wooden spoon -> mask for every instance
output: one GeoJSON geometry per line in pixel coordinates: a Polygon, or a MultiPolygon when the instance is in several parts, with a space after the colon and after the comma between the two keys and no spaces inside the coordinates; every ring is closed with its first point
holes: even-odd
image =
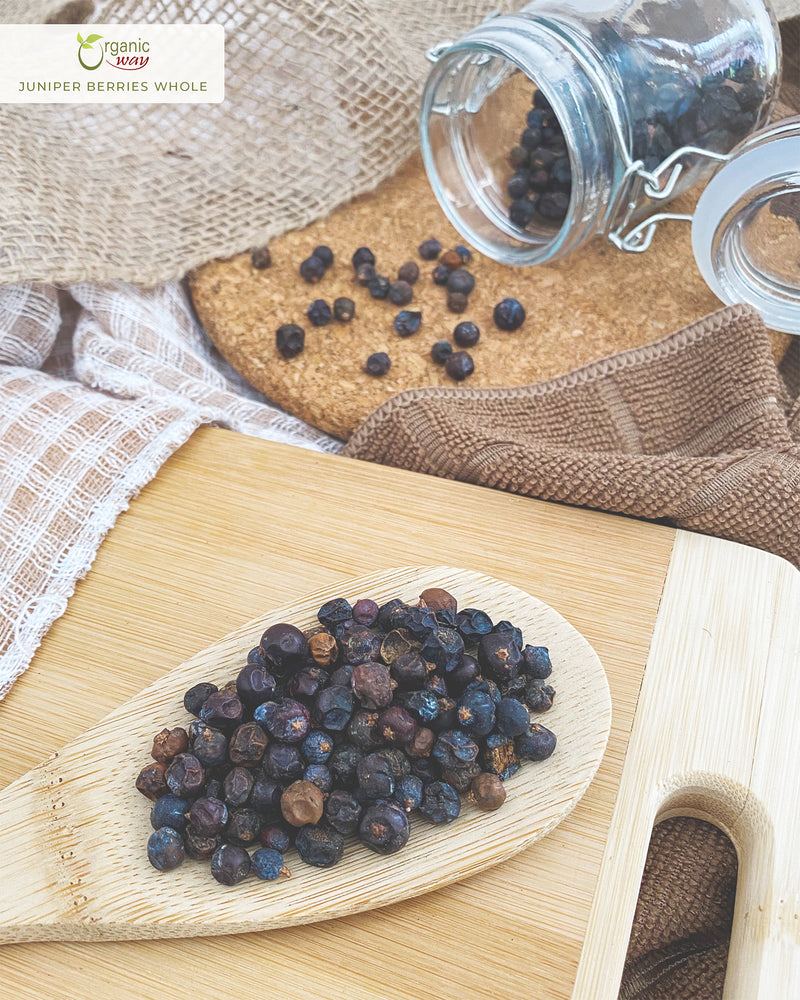
{"type": "MultiPolygon", "coordinates": [[[[247,932],[327,919],[385,905],[464,878],[503,860],[550,832],[574,807],[592,780],[605,749],[611,720],[611,701],[603,668],[588,642],[553,609],[515,587],[473,572],[445,567],[406,567],[355,580],[272,610],[172,670],[71,743],[9,786],[0,796],[0,943],[40,940],[97,940],[176,937],[247,932]],[[148,762],[153,736],[162,729],[190,723],[182,702],[183,692],[202,679],[220,684],[233,679],[268,624],[285,620],[304,628],[316,623],[316,610],[331,597],[371,597],[381,603],[395,596],[414,603],[423,589],[440,586],[457,596],[460,607],[483,607],[496,621],[507,617],[522,629],[526,642],[550,648],[557,700],[542,720],[559,737],[555,754],[545,762],[527,763],[506,783],[507,799],[501,810],[484,814],[465,802],[458,820],[442,828],[414,817],[410,841],[403,851],[385,859],[352,842],[338,866],[325,870],[305,866],[292,850],[286,855],[292,878],[267,883],[251,878],[235,887],[224,887],[212,879],[206,863],[189,860],[173,872],[159,874],[146,860],[150,804],[133,786],[138,772],[148,762]]],[[[57,724],[57,708],[51,717],[42,724],[57,724]]]]}

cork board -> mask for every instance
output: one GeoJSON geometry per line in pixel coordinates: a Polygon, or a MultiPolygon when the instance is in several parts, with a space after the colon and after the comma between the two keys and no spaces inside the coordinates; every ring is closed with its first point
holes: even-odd
{"type": "MultiPolygon", "coordinates": [[[[481,341],[470,350],[476,367],[467,384],[487,386],[524,385],[557,376],[613,353],[654,342],[722,305],[701,279],[691,251],[689,225],[682,221],[662,224],[646,254],[625,254],[600,237],[556,264],[527,268],[507,267],[475,253],[467,266],[477,280],[466,312],[458,316],[447,310],[445,290],[431,281],[434,264],[421,260],[416,249],[422,241],[435,236],[446,250],[464,242],[447,221],[431,191],[419,156],[414,157],[390,180],[305,229],[286,234],[271,243],[272,267],[254,270],[249,251],[231,259],[212,261],[190,275],[190,289],[198,315],[221,354],[273,402],[313,425],[346,440],[373,409],[396,392],[415,387],[457,384],[430,360],[430,349],[435,340],[452,339],[453,328],[460,320],[473,320],[481,329],[481,341]],[[394,281],[398,268],[409,259],[418,262],[421,271],[409,309],[422,311],[422,326],[415,335],[402,339],[392,328],[399,307],[374,298],[354,281],[351,255],[362,244],[373,250],[378,271],[394,281]],[[354,299],[357,314],[349,324],[334,321],[325,327],[312,327],[304,315],[312,300],[322,298],[330,304],[340,295],[354,299]],[[492,322],[493,305],[507,296],[518,298],[527,311],[526,322],[514,333],[500,332],[492,322]],[[329,245],[336,259],[320,282],[311,286],[299,276],[298,265],[319,244],[329,245]],[[275,330],[283,323],[297,323],[306,329],[305,350],[290,360],[281,357],[275,346],[275,330]],[[382,350],[393,362],[385,377],[372,377],[362,370],[367,356],[382,350]]],[[[692,195],[672,203],[677,211],[692,211],[692,195]]]]}

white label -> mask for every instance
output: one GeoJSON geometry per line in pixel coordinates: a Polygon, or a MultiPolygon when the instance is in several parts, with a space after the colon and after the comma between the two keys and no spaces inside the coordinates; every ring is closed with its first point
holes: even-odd
{"type": "Polygon", "coordinates": [[[0,103],[199,103],[221,103],[224,98],[224,27],[219,24],[190,24],[2,25],[0,29],[0,103]]]}

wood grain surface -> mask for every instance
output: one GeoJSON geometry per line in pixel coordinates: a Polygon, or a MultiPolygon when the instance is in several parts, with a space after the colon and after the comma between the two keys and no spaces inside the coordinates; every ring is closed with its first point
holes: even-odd
{"type": "Polygon", "coordinates": [[[0,794],[0,881],[4,894],[0,925],[0,943],[40,940],[100,940],[183,937],[269,929],[344,916],[428,892],[494,865],[551,832],[580,799],[596,772],[608,738],[612,708],[607,681],[598,658],[585,639],[553,609],[515,587],[477,573],[440,566],[388,570],[352,581],[343,594],[339,584],[269,612],[175,668],[0,794]],[[350,838],[343,860],[332,869],[320,870],[302,864],[292,850],[286,854],[292,877],[270,885],[253,878],[234,888],[220,886],[210,875],[209,864],[188,861],[176,872],[158,873],[148,864],[145,847],[150,832],[150,804],[133,787],[139,769],[152,761],[149,752],[156,732],[192,721],[181,702],[186,689],[209,679],[219,686],[235,677],[264,630],[273,623],[288,621],[305,630],[317,623],[316,610],[334,597],[370,597],[380,604],[397,597],[414,604],[425,588],[440,586],[455,596],[461,607],[482,607],[495,621],[512,620],[531,644],[549,647],[557,693],[554,706],[542,719],[559,737],[556,752],[546,761],[527,764],[506,782],[507,798],[503,808],[487,815],[465,801],[458,821],[440,828],[413,816],[410,843],[391,860],[375,855],[350,838]]]}
{"type": "Polygon", "coordinates": [[[262,998],[382,999],[390,992],[397,997],[513,998],[535,992],[544,1000],[569,998],[595,892],[644,667],[675,535],[671,529],[290,448],[207,428],[196,433],[119,519],[62,619],[53,625],[31,667],[0,706],[6,751],[0,758],[0,781],[4,784],[19,776],[174,666],[269,607],[352,577],[402,564],[439,562],[464,566],[509,582],[547,602],[588,639],[606,668],[614,709],[608,748],[596,777],[574,811],[548,837],[492,869],[430,894],[368,913],[308,926],[236,936],[173,941],[19,944],[3,948],[0,997],[26,1000],[40,994],[57,969],[59,997],[83,998],[88,994],[129,998],[195,997],[198,988],[226,996],[257,991],[262,998]]]}

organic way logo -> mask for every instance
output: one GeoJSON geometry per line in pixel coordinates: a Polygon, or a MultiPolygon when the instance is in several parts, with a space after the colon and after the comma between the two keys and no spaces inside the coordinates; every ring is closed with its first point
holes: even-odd
{"type": "Polygon", "coordinates": [[[98,46],[94,44],[101,40],[102,36],[95,34],[89,34],[85,40],[78,32],[77,39],[79,44],[78,53],[78,59],[81,66],[87,70],[97,70],[102,63],[105,55],[103,46],[98,46]],[[89,51],[93,54],[86,57],[91,60],[93,56],[98,56],[96,63],[92,66],[84,60],[82,53],[85,49],[89,51]]]}
{"type": "Polygon", "coordinates": [[[109,65],[117,69],[130,71],[143,69],[149,61],[149,51],[150,43],[140,38],[134,41],[102,40],[103,36],[93,33],[84,38],[77,33],[79,64],[85,69],[92,71],[98,69],[104,61],[109,65]],[[84,61],[84,52],[89,53],[84,61]]]}

